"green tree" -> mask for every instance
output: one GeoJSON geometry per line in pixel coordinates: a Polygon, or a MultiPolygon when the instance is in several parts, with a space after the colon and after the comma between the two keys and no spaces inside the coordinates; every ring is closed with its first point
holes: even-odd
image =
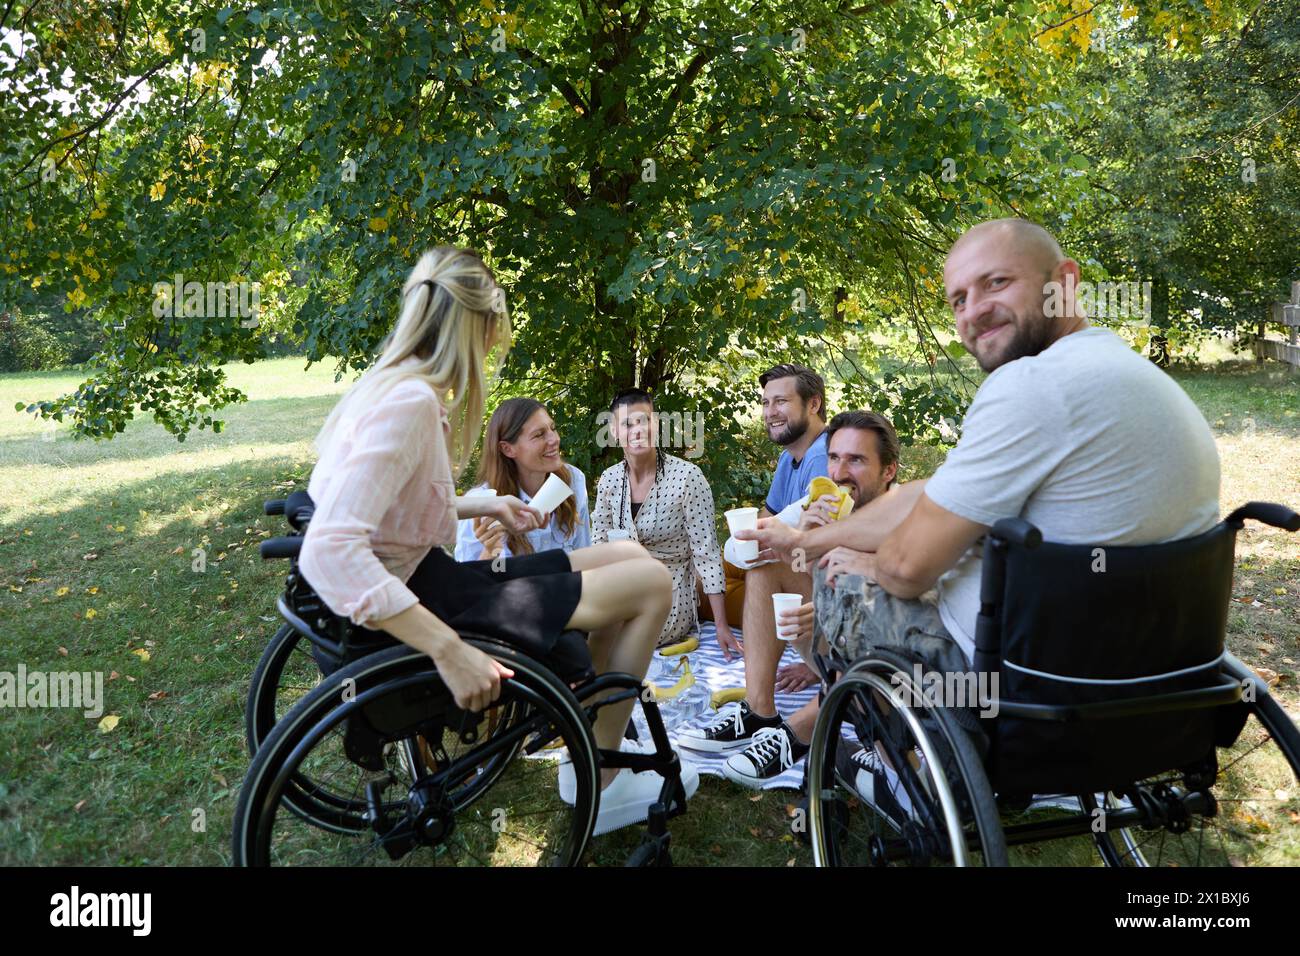
{"type": "Polygon", "coordinates": [[[735,482],[728,463],[743,440],[738,415],[756,402],[755,369],[787,358],[847,370],[849,400],[893,414],[906,439],[924,440],[966,397],[944,375],[915,380],[878,363],[900,346],[931,373],[949,359],[930,329],[943,300],[937,277],[948,242],[969,222],[1010,212],[1039,217],[1081,201],[1088,186],[1072,146],[1055,134],[1056,97],[1076,96],[1096,13],[1076,3],[991,0],[934,4],[792,0],[757,3],[433,2],[318,0],[234,9],[210,2],[80,5],[8,3],[0,18],[11,54],[0,112],[0,171],[9,185],[0,199],[0,297],[40,284],[99,314],[109,339],[76,393],[25,406],[95,437],[110,436],[142,408],[180,437],[241,395],[226,385],[219,364],[261,356],[269,330],[296,335],[314,360],[337,356],[342,371],[366,366],[393,318],[398,284],[422,247],[450,241],[483,249],[509,291],[517,332],[507,386],[548,400],[579,466],[599,466],[595,415],[617,388],[635,383],[656,390],[664,409],[705,412],[708,453],[702,463],[725,497],[735,482]],[[178,275],[200,281],[258,280],[263,286],[260,324],[156,314],[154,285],[178,275]]]}

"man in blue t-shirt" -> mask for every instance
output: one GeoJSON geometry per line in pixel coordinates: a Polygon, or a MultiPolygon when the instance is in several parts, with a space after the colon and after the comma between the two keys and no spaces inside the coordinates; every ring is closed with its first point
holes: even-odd
{"type": "MultiPolygon", "coordinates": [[[[734,540],[729,539],[723,551],[728,562],[746,570],[742,632],[747,694],[732,722],[689,732],[680,739],[685,748],[725,754],[747,748],[758,729],[781,726],[774,700],[777,687],[788,693],[802,689],[817,680],[815,674],[803,663],[776,670],[788,642],[777,639],[772,595],[776,593],[802,593],[810,611],[812,577],[794,572],[771,551],[761,552],[752,565],[737,559],[734,540]]],[[[759,518],[779,515],[797,526],[807,513],[800,508],[813,478],[828,476],[825,384],[813,370],[794,364],[780,364],[761,374],[763,419],[769,439],[783,448],[759,518]]]]}

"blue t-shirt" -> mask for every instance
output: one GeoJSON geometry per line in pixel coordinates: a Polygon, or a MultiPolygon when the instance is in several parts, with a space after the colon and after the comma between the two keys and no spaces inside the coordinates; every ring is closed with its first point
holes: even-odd
{"type": "Polygon", "coordinates": [[[813,478],[820,476],[828,477],[827,447],[829,442],[824,430],[808,448],[802,460],[796,462],[788,450],[781,453],[765,503],[767,510],[773,514],[778,513],[807,494],[808,487],[813,478]]]}

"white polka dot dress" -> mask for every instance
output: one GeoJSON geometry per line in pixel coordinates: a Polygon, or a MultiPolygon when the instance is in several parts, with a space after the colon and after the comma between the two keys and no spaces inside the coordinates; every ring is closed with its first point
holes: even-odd
{"type": "Polygon", "coordinates": [[[697,572],[707,594],[725,593],[725,578],[715,528],[714,501],[709,483],[698,466],[680,458],[661,452],[660,472],[633,520],[626,463],[621,462],[605,470],[598,480],[596,502],[591,514],[593,543],[608,542],[610,528],[627,529],[652,555],[667,566],[673,577],[673,603],[657,644],[677,643],[698,626],[695,580],[697,572]]]}

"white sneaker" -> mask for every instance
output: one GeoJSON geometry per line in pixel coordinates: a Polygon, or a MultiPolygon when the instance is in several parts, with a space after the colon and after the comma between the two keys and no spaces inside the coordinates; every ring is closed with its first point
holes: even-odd
{"type": "MultiPolygon", "coordinates": [[[[610,785],[600,792],[598,812],[592,836],[599,836],[621,828],[643,822],[648,818],[650,806],[658,801],[664,779],[652,771],[633,773],[629,768],[621,768],[610,785]]],[[[698,786],[698,774],[694,780],[698,786]]],[[[691,792],[688,788],[688,798],[691,792]]]]}
{"type": "MultiPolygon", "coordinates": [[[[571,805],[576,802],[576,776],[570,756],[566,751],[558,771],[559,794],[562,800],[571,805]]],[[[698,772],[677,746],[672,744],[673,750],[677,754],[681,768],[680,775],[688,800],[698,788],[699,782],[698,772]]],[[[632,740],[624,737],[620,745],[620,751],[628,753],[654,754],[656,749],[652,740],[632,740]]],[[[651,771],[641,771],[650,774],[662,782],[660,775],[651,771]]]]}

